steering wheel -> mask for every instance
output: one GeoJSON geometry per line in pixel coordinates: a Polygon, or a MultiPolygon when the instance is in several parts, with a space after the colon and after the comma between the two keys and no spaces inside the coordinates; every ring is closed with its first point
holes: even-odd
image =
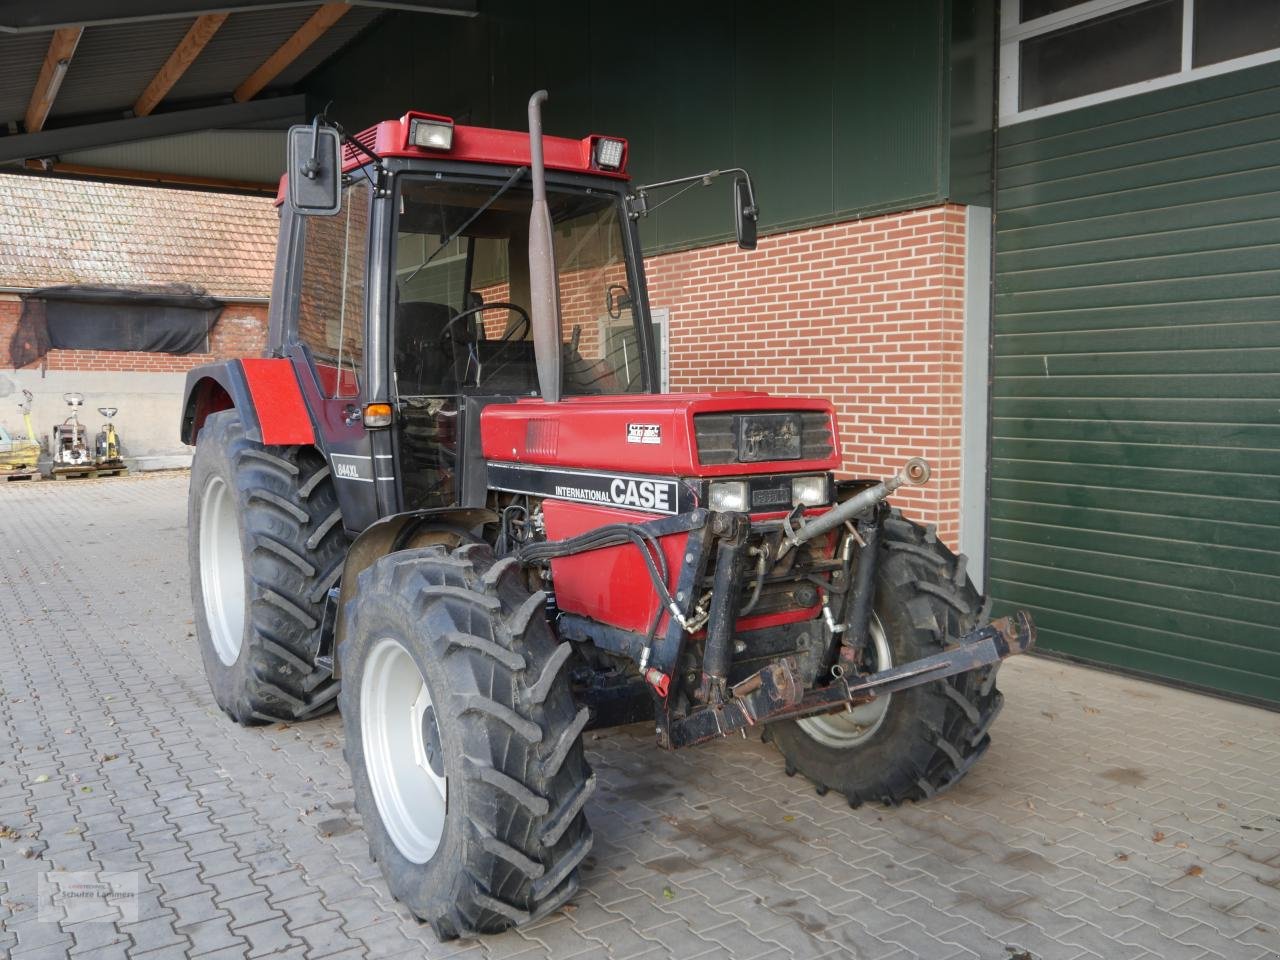
{"type": "Polygon", "coordinates": [[[450,319],[441,332],[439,340],[441,347],[450,337],[451,328],[460,321],[492,309],[505,309],[518,314],[522,322],[504,333],[500,339],[501,343],[510,340],[519,329],[522,339],[531,327],[531,322],[529,314],[523,307],[511,302],[491,302],[463,310],[450,319]]]}

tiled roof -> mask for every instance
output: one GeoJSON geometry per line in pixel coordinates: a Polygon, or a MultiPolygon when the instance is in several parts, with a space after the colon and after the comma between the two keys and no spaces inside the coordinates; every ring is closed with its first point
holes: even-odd
{"type": "Polygon", "coordinates": [[[17,175],[0,175],[0,288],[37,288],[60,284],[137,284],[187,283],[223,298],[266,298],[270,294],[278,220],[271,198],[17,175]]]}

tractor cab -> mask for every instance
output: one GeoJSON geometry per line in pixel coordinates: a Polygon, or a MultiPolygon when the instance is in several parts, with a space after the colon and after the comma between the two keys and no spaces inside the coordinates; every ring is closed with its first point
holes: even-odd
{"type": "Polygon", "coordinates": [[[552,314],[558,352],[540,378],[535,332],[537,279],[531,275],[531,212],[535,203],[530,138],[524,134],[459,125],[441,116],[411,113],[348,138],[337,162],[341,177],[330,185],[305,180],[310,160],[339,146],[323,136],[333,128],[300,129],[289,147],[295,163],[280,185],[282,216],[279,272],[295,296],[272,299],[271,353],[291,357],[313,403],[328,412],[319,425],[334,456],[346,527],[355,533],[379,517],[415,509],[484,505],[485,488],[478,431],[480,413],[490,404],[546,395],[544,378],[555,377],[555,400],[655,392],[660,388],[655,332],[649,315],[636,219],[644,213],[646,191],[629,189],[626,140],[594,135],[579,139],[542,137],[543,180],[559,304],[552,314]]]}

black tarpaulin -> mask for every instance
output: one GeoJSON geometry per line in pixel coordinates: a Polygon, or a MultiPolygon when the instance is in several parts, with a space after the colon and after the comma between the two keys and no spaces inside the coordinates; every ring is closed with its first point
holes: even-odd
{"type": "Polygon", "coordinates": [[[209,334],[224,303],[185,283],[150,286],[103,286],[81,285],[57,286],[36,290],[25,297],[23,311],[10,348],[14,367],[26,366],[53,349],[86,349],[116,351],[136,351],[181,354],[208,351],[209,334]]]}

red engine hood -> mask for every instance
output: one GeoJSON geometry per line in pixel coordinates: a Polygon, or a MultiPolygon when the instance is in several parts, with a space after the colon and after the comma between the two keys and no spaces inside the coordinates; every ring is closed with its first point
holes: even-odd
{"type": "Polygon", "coordinates": [[[809,398],[776,397],[761,392],[700,393],[569,398],[553,405],[536,398],[485,407],[481,417],[482,448],[486,459],[492,461],[676,476],[719,476],[764,473],[836,470],[840,466],[839,438],[832,405],[828,401],[809,398]],[[825,459],[703,465],[698,460],[694,429],[694,415],[707,413],[807,411],[825,412],[831,420],[833,454],[825,459]]]}

